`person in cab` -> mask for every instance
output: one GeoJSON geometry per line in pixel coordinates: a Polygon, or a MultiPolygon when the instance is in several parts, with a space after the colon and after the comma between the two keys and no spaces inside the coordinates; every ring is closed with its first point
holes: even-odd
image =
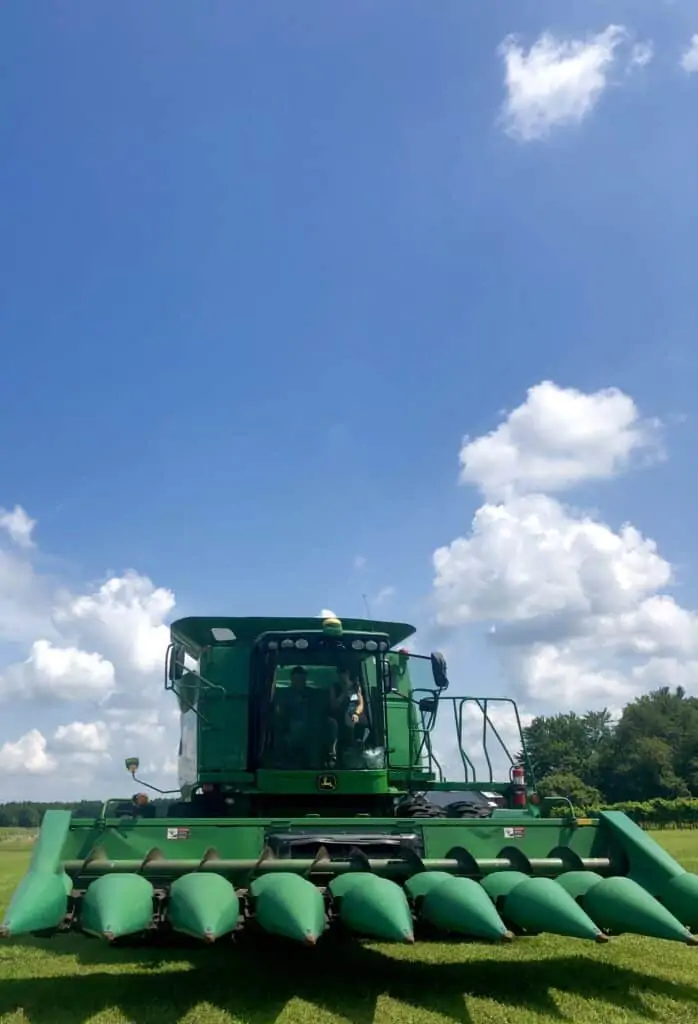
{"type": "MultiPolygon", "coordinates": [[[[364,741],[368,732],[368,723],[363,692],[358,676],[353,676],[348,668],[339,668],[338,673],[338,681],[331,686],[329,702],[331,714],[337,725],[337,738],[341,750],[356,748],[364,741]]],[[[338,744],[334,743],[333,752],[336,758],[338,744]]]]}
{"type": "Polygon", "coordinates": [[[289,686],[276,691],[275,704],[276,734],[283,766],[311,770],[332,766],[332,753],[336,746],[337,732],[336,723],[327,702],[328,698],[327,691],[309,687],[307,673],[304,667],[297,665],[291,671],[289,686]],[[316,751],[319,737],[321,749],[316,751]]]}

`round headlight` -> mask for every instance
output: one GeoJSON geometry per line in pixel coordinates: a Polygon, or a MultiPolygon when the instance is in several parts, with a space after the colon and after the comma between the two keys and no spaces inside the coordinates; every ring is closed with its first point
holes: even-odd
{"type": "Polygon", "coordinates": [[[364,641],[357,639],[352,642],[352,648],[355,650],[362,650],[364,647],[364,641]]]}
{"type": "Polygon", "coordinates": [[[300,638],[295,641],[295,647],[298,649],[306,649],[309,645],[308,640],[304,638],[300,638]]]}

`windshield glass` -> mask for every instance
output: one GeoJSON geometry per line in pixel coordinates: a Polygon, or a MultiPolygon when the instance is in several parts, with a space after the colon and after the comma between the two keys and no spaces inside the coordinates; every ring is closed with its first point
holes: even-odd
{"type": "Polygon", "coordinates": [[[367,655],[348,658],[324,652],[321,658],[296,651],[281,654],[275,672],[271,696],[271,713],[264,760],[266,768],[305,770],[383,768],[384,764],[382,707],[375,656],[367,655]]]}

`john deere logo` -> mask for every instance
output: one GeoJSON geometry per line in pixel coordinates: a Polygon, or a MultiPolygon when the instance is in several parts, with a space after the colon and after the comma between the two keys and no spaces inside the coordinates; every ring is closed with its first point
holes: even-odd
{"type": "Polygon", "coordinates": [[[329,791],[335,790],[337,786],[337,779],[335,775],[323,774],[318,777],[318,787],[320,790],[329,791]]]}

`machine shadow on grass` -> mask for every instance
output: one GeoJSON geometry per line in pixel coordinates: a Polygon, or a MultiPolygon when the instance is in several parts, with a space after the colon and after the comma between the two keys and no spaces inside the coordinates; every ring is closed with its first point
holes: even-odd
{"type": "Polygon", "coordinates": [[[299,998],[310,1005],[305,1014],[299,1011],[299,1020],[313,1017],[313,1007],[343,1017],[353,1024],[373,1024],[379,996],[388,996],[417,1010],[440,1014],[457,1024],[473,1024],[467,1006],[470,997],[493,998],[504,1006],[546,1014],[559,1021],[570,1020],[559,1009],[553,994],[558,991],[625,1010],[648,1020],[660,1020],[642,997],[652,995],[695,1006],[698,1019],[698,987],[674,983],[578,954],[537,960],[480,960],[455,964],[397,959],[353,940],[334,940],[317,949],[305,949],[266,937],[204,948],[182,941],[175,947],[108,948],[100,941],[54,940],[48,947],[54,953],[77,957],[87,971],[49,977],[3,980],[0,989],[0,1016],[22,1010],[31,1024],[85,1024],[94,1014],[117,1007],[132,1024],[175,1024],[202,1003],[253,1024],[272,1024],[290,1001],[299,998]],[[94,969],[109,964],[114,974],[94,969]]]}

